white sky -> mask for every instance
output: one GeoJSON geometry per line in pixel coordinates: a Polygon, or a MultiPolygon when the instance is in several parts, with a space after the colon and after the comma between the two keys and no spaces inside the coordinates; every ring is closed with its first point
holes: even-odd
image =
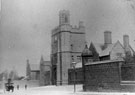
{"type": "Polygon", "coordinates": [[[88,45],[91,41],[95,42],[99,42],[103,43],[103,31],[108,30],[112,31],[112,38],[115,43],[118,39],[123,45],[123,34],[128,34],[130,38],[130,43],[135,49],[135,41],[134,43],[135,37],[135,13],[134,0],[3,0],[2,5],[1,17],[0,24],[0,58],[1,70],[8,69],[13,69],[13,68],[17,69],[20,74],[25,74],[26,59],[30,59],[30,63],[37,64],[39,63],[41,55],[44,55],[45,60],[50,60],[50,54],[51,30],[58,25],[59,19],[58,15],[60,10],[66,9],[65,10],[70,10],[71,20],[71,24],[74,25],[78,25],[79,20],[84,21],[86,28],[86,39],[88,43],[88,45]]]}

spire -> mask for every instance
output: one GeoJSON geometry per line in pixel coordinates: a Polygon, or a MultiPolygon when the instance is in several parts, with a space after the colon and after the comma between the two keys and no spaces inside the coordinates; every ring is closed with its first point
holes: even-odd
{"type": "Polygon", "coordinates": [[[44,60],[43,57],[43,55],[41,55],[40,64],[42,64],[44,60]]]}
{"type": "Polygon", "coordinates": [[[29,59],[27,59],[27,64],[29,64],[29,59]]]}
{"type": "Polygon", "coordinates": [[[29,80],[31,76],[31,70],[29,62],[29,59],[27,59],[27,63],[26,70],[26,75],[29,80]]]}

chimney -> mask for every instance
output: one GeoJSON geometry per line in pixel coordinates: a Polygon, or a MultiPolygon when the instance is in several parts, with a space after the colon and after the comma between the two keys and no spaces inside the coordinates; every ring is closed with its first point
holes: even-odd
{"type": "Polygon", "coordinates": [[[128,49],[129,47],[129,36],[128,35],[124,35],[123,38],[123,44],[125,49],[128,49]]]}
{"type": "Polygon", "coordinates": [[[111,31],[105,31],[104,34],[104,45],[106,46],[110,44],[112,44],[112,42],[111,31]]]}

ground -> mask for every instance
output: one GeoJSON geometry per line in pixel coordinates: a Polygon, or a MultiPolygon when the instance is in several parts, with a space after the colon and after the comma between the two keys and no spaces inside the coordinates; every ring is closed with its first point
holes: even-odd
{"type": "Polygon", "coordinates": [[[131,93],[125,92],[126,93],[122,92],[124,93],[116,92],[112,92],[114,93],[108,92],[83,92],[82,89],[82,85],[76,85],[76,91],[74,94],[74,87],[73,85],[69,85],[67,86],[51,86],[35,87],[31,87],[26,90],[24,88],[20,88],[18,91],[15,87],[15,91],[13,92],[5,92],[4,94],[3,90],[0,91],[0,95],[135,95],[135,93],[131,93]]]}

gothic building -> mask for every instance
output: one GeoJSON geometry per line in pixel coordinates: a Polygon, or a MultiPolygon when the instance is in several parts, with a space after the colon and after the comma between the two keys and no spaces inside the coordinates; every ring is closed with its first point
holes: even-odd
{"type": "Polygon", "coordinates": [[[27,79],[32,80],[39,80],[40,71],[39,64],[31,64],[30,65],[29,60],[27,60],[26,73],[27,79]]]}
{"type": "Polygon", "coordinates": [[[67,84],[68,82],[68,69],[70,68],[73,61],[77,62],[81,61],[81,55],[83,48],[84,50],[85,44],[85,25],[84,27],[83,22],[79,22],[79,23],[78,27],[73,27],[70,23],[70,15],[69,11],[65,10],[61,10],[59,14],[59,24],[56,28],[52,30],[51,39],[51,55],[52,73],[52,84],[59,84],[57,85],[67,84]]]}
{"type": "Polygon", "coordinates": [[[30,64],[28,59],[27,61],[26,70],[26,75],[28,80],[38,80],[39,81],[39,85],[41,86],[50,85],[51,83],[51,62],[49,61],[44,61],[43,56],[41,56],[40,63],[38,64],[30,64]]]}
{"type": "MultiPolygon", "coordinates": [[[[104,69],[109,66],[111,67],[110,64],[115,63],[121,63],[120,67],[119,68],[120,73],[119,78],[117,81],[120,79],[121,83],[124,79],[124,81],[134,81],[135,79],[135,73],[134,75],[135,70],[135,66],[134,62],[135,62],[134,56],[135,52],[132,48],[129,43],[129,37],[128,35],[124,35],[123,38],[123,46],[118,40],[116,43],[112,43],[111,32],[109,31],[105,31],[104,34],[104,43],[97,43],[91,42],[89,49],[87,45],[86,44],[82,54],[82,62],[78,62],[76,65],[76,83],[84,83],[84,74],[88,74],[86,76],[89,74],[90,74],[89,76],[93,75],[95,77],[103,74],[104,75],[103,73],[101,74],[102,73],[97,74],[96,68],[97,68],[96,66],[100,65],[98,69],[99,70],[104,69]],[[89,71],[88,73],[84,72],[85,66],[86,68],[90,67],[92,69],[87,69],[86,71],[90,70],[89,71]],[[107,66],[103,67],[104,63],[109,65],[107,66]],[[83,63],[89,64],[89,66],[84,64],[83,63]],[[125,60],[126,59],[128,60],[125,60]]],[[[73,68],[70,68],[68,73],[69,75],[69,84],[73,84],[74,78],[74,72],[73,68]]],[[[91,81],[89,78],[87,82],[90,81],[91,83],[91,81]]],[[[111,74],[110,72],[107,76],[109,76],[111,78],[109,74],[111,74]]],[[[105,78],[106,76],[102,76],[102,78],[105,78]]],[[[103,71],[100,71],[98,72],[102,72],[103,71]]],[[[113,71],[111,72],[116,72],[114,71],[113,71]]],[[[115,76],[114,79],[115,81],[115,76]]]]}
{"type": "Polygon", "coordinates": [[[44,61],[43,56],[41,56],[40,65],[40,75],[39,82],[40,86],[49,85],[51,84],[51,65],[50,61],[44,61]]]}
{"type": "Polygon", "coordinates": [[[128,35],[124,35],[123,38],[123,46],[118,40],[116,43],[112,43],[111,31],[105,31],[104,34],[104,41],[103,45],[102,43],[95,43],[91,42],[89,49],[93,52],[93,61],[97,61],[110,60],[121,58],[124,58],[127,52],[132,56],[134,55],[134,51],[130,45],[129,42],[129,37],[128,35]]]}

